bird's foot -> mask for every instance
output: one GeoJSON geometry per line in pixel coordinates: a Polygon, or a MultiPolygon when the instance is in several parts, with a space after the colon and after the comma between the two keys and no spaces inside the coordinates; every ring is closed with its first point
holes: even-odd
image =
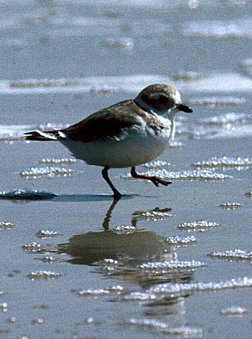
{"type": "Polygon", "coordinates": [[[131,170],[131,176],[136,179],[141,179],[150,180],[154,185],[158,187],[159,185],[160,184],[166,186],[172,183],[172,182],[164,180],[155,176],[150,176],[139,174],[136,172],[135,167],[132,167],[131,170]]]}
{"type": "Polygon", "coordinates": [[[160,183],[161,185],[168,186],[170,184],[172,184],[172,182],[164,180],[155,176],[151,176],[151,177],[146,176],[146,179],[152,181],[154,185],[158,187],[160,183]]]}

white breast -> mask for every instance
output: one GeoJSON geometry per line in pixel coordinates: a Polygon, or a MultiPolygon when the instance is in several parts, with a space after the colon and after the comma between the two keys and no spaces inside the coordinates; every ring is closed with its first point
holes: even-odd
{"type": "Polygon", "coordinates": [[[114,168],[120,168],[136,166],[151,161],[160,155],[166,148],[173,133],[171,121],[159,116],[161,122],[167,127],[157,133],[151,128],[147,126],[144,120],[142,119],[141,124],[137,124],[130,128],[125,128],[121,136],[117,138],[108,140],[97,141],[86,143],[78,141],[74,141],[67,139],[61,141],[77,159],[83,160],[88,164],[100,166],[108,166],[114,168]]]}

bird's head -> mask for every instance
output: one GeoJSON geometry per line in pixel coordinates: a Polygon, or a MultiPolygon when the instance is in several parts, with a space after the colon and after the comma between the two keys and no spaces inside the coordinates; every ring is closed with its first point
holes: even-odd
{"type": "Polygon", "coordinates": [[[193,112],[191,108],[183,104],[181,100],[180,92],[168,85],[164,84],[152,84],[143,89],[137,96],[134,101],[143,109],[149,112],[161,115],[165,115],[169,118],[174,116],[176,112],[181,111],[188,113],[193,112]]]}

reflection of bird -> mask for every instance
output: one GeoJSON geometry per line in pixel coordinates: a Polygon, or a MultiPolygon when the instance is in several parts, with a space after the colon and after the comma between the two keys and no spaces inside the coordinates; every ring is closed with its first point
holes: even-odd
{"type": "Polygon", "coordinates": [[[149,161],[154,159],[164,151],[170,139],[174,137],[175,129],[174,116],[177,111],[192,112],[190,108],[181,103],[180,93],[175,89],[167,85],[161,84],[153,84],[143,89],[134,100],[126,100],[101,110],[89,116],[80,122],[65,129],[58,130],[36,131],[25,133],[26,140],[54,141],[58,141],[68,148],[73,155],[78,159],[84,160],[87,164],[99,166],[103,167],[102,173],[103,177],[111,188],[114,194],[114,199],[118,199],[122,196],[112,183],[108,175],[108,168],[120,168],[131,167],[131,173],[132,177],[142,179],[147,179],[153,182],[157,186],[161,184],[166,186],[170,183],[154,176],[146,176],[137,174],[135,167],[149,161]]]}
{"type": "MultiPolygon", "coordinates": [[[[176,259],[178,257],[174,251],[175,247],[168,242],[167,239],[153,232],[141,229],[137,229],[137,221],[143,218],[139,211],[135,211],[132,216],[130,225],[110,229],[110,220],[114,209],[118,201],[113,200],[105,215],[103,223],[104,231],[90,232],[78,235],[74,235],[65,243],[57,244],[57,251],[59,254],[66,253],[71,257],[66,260],[71,264],[84,265],[94,265],[101,268],[105,266],[114,265],[113,271],[105,269],[104,273],[119,275],[124,277],[128,280],[133,280],[139,283],[145,288],[150,287],[153,283],[168,282],[190,281],[192,276],[192,271],[176,269],[168,269],[165,273],[165,263],[176,259]],[[153,270],[146,270],[140,267],[144,263],[154,263],[153,270]],[[160,271],[157,269],[160,263],[160,271]]],[[[171,300],[169,297],[169,304],[171,300]]]]}
{"type": "Polygon", "coordinates": [[[75,235],[69,239],[68,243],[58,245],[58,253],[68,253],[72,258],[68,261],[74,264],[79,264],[92,265],[107,258],[116,260],[120,260],[125,264],[130,264],[131,266],[151,260],[160,260],[161,258],[172,259],[171,247],[165,239],[151,231],[141,231],[137,230],[127,233],[112,231],[90,232],[79,235],[75,235]]]}

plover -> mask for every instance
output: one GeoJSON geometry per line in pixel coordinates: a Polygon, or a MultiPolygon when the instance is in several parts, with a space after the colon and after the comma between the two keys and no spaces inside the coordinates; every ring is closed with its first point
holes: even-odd
{"type": "Polygon", "coordinates": [[[118,200],[121,196],[120,192],[114,186],[109,177],[108,172],[109,168],[131,168],[131,175],[133,178],[150,180],[156,186],[161,184],[166,186],[171,183],[155,176],[149,176],[141,175],[136,172],[136,166],[140,165],[153,160],[161,154],[166,148],[175,133],[175,114],[179,111],[189,113],[193,110],[182,103],[180,93],[175,89],[165,84],[152,84],[145,88],[133,99],[125,100],[103,109],[96,112],[79,122],[64,129],[39,131],[41,130],[32,131],[25,134],[25,140],[52,141],[58,141],[68,148],[68,149],[75,158],[83,160],[90,165],[94,165],[103,167],[102,172],[103,177],[113,191],[114,199],[118,200]]]}

